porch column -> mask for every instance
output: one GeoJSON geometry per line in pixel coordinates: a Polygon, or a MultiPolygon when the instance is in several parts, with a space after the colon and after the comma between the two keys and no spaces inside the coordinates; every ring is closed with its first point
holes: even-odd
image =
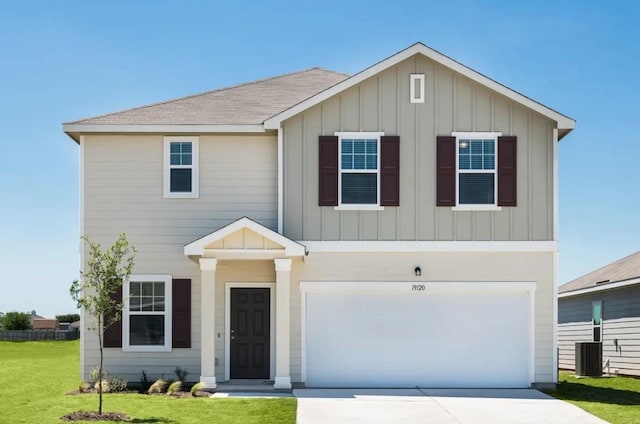
{"type": "Polygon", "coordinates": [[[215,290],[217,258],[199,258],[201,273],[201,372],[200,381],[206,383],[208,388],[216,388],[215,365],[215,290]]]}
{"type": "Polygon", "coordinates": [[[274,385],[274,389],[291,389],[290,366],[290,281],[291,259],[288,258],[284,259],[275,259],[276,279],[276,370],[274,385]]]}

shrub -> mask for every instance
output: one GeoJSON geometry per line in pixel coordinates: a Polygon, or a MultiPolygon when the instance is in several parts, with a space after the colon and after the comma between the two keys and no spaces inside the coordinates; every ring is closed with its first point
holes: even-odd
{"type": "Polygon", "coordinates": [[[173,394],[177,392],[181,391],[182,386],[182,382],[178,380],[173,382],[168,386],[167,393],[169,395],[173,394]]]}
{"type": "MultiPolygon", "coordinates": [[[[126,391],[128,382],[117,376],[113,376],[109,374],[105,369],[102,373],[103,389],[103,393],[107,393],[122,392],[126,391]]],[[[91,380],[89,387],[93,386],[95,390],[98,390],[99,386],[98,382],[99,378],[99,369],[100,368],[96,367],[91,370],[89,375],[91,380]]]]}
{"type": "Polygon", "coordinates": [[[117,376],[111,376],[108,380],[110,392],[114,393],[119,392],[124,392],[127,390],[127,386],[128,382],[117,376]]]}
{"type": "Polygon", "coordinates": [[[192,396],[197,396],[197,392],[200,391],[201,391],[207,388],[206,383],[202,382],[197,382],[199,383],[194,384],[190,392],[192,396]]]}
{"type": "Polygon", "coordinates": [[[99,390],[100,386],[102,387],[102,393],[109,393],[110,391],[109,381],[105,379],[103,379],[101,384],[97,381],[96,381],[94,385],[94,389],[97,391],[99,390]]]}
{"type": "Polygon", "coordinates": [[[81,320],[80,319],[80,315],[76,313],[72,314],[56,315],[55,317],[59,323],[70,323],[81,320]]]}
{"type": "Polygon", "coordinates": [[[182,368],[178,366],[177,365],[174,371],[176,376],[179,381],[184,383],[185,382],[188,375],[189,374],[187,370],[182,368]]]}
{"type": "Polygon", "coordinates": [[[145,371],[143,369],[141,373],[140,384],[140,393],[148,393],[148,391],[152,384],[152,382],[148,377],[145,371]]]}
{"type": "Polygon", "coordinates": [[[85,393],[89,391],[91,387],[91,384],[85,381],[81,381],[78,387],[78,391],[81,393],[85,393]]]}
{"type": "Polygon", "coordinates": [[[14,311],[15,312],[9,312],[5,314],[2,321],[3,329],[8,330],[27,330],[32,328],[31,319],[31,315],[27,313],[18,312],[14,311]]]}
{"type": "Polygon", "coordinates": [[[150,386],[150,387],[148,391],[149,394],[159,393],[163,393],[165,390],[167,386],[167,382],[161,378],[157,380],[150,386]]]}

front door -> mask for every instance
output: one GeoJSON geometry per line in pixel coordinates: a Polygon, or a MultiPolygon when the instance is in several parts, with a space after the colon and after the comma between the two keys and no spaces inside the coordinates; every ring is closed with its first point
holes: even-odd
{"type": "Polygon", "coordinates": [[[270,288],[230,288],[230,379],[270,379],[270,288]]]}

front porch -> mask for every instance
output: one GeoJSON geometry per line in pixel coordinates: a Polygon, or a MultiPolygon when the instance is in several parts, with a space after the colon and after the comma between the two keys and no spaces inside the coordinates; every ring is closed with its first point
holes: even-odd
{"type": "Polygon", "coordinates": [[[199,264],[201,273],[200,291],[201,305],[201,373],[200,380],[216,391],[220,383],[227,388],[237,386],[239,381],[244,381],[240,386],[251,385],[251,392],[257,387],[267,387],[271,390],[288,390],[292,388],[290,372],[290,275],[293,260],[305,259],[305,247],[248,218],[244,217],[184,247],[184,254],[199,264]],[[241,277],[233,281],[225,280],[224,294],[225,298],[224,335],[216,331],[216,281],[220,263],[233,263],[237,261],[271,261],[275,275],[275,281],[243,281],[241,277]],[[216,380],[216,353],[219,342],[224,344],[224,384],[216,380]],[[238,380],[238,376],[248,376],[252,378],[238,380]]]}

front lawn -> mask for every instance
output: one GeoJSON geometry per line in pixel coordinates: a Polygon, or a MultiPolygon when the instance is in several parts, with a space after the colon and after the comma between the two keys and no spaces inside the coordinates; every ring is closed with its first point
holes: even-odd
{"type": "MultiPolygon", "coordinates": [[[[69,396],[64,393],[79,386],[79,341],[59,342],[0,342],[0,423],[63,423],[59,418],[66,413],[81,410],[97,410],[98,399],[96,394],[69,396]]],[[[115,411],[127,413],[135,423],[283,423],[295,423],[296,403],[295,398],[259,399],[236,399],[176,398],[165,396],[152,396],[133,394],[104,394],[104,411],[115,411]]]]}
{"type": "Polygon", "coordinates": [[[560,381],[555,392],[548,393],[557,398],[570,402],[599,417],[614,424],[640,423],[640,379],[625,377],[575,378],[571,373],[562,372],[560,376],[560,381]]]}

